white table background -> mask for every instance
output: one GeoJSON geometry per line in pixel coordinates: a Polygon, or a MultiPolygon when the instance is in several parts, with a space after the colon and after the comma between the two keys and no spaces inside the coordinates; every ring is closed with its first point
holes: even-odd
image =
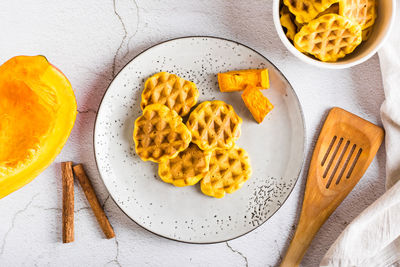
{"type": "MultiPolygon", "coordinates": [[[[68,142],[54,163],[30,184],[0,200],[0,266],[220,266],[276,266],[284,253],[295,228],[304,190],[305,180],[304,171],[288,200],[272,218],[253,232],[235,240],[215,245],[191,245],[168,240],[154,235],[141,228],[124,215],[109,197],[95,166],[92,142],[94,121],[101,98],[115,74],[133,57],[148,47],[168,39],[190,35],[209,35],[222,37],[238,41],[255,49],[267,57],[280,69],[292,84],[300,99],[304,110],[307,132],[307,170],[310,155],[321,126],[321,122],[331,107],[339,106],[380,125],[379,108],[384,98],[379,63],[376,55],[362,65],[345,70],[325,70],[306,65],[295,58],[283,47],[275,31],[272,19],[272,0],[171,0],[167,1],[153,0],[0,0],[0,63],[16,55],[45,55],[49,61],[62,70],[72,83],[77,99],[79,110],[76,123],[68,142]],[[69,160],[84,163],[107,214],[116,232],[116,239],[105,239],[80,187],[75,184],[75,242],[68,244],[61,243],[61,189],[60,162],[69,160]]],[[[385,158],[383,146],[365,176],[317,234],[303,261],[302,266],[316,266],[329,247],[348,223],[384,192],[385,158]]]]}

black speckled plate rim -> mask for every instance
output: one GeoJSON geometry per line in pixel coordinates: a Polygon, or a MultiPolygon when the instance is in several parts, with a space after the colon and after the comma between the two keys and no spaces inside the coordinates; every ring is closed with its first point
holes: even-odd
{"type": "Polygon", "coordinates": [[[290,83],[284,74],[268,59],[263,55],[254,49],[250,47],[239,42],[235,41],[225,38],[213,36],[185,36],[166,40],[158,43],[147,48],[140,52],[135,56],[127,63],[124,66],[113,78],[103,95],[98,108],[94,124],[93,137],[93,149],[95,162],[100,176],[106,189],[109,194],[109,196],[123,213],[131,220],[139,226],[144,229],[151,233],[160,237],[179,242],[188,244],[207,245],[212,244],[216,244],[226,242],[236,239],[245,235],[253,231],[262,225],[270,219],[284,204],[291,194],[296,185],[302,171],[304,165],[305,157],[306,131],[305,121],[304,114],[301,103],[295,91],[290,83]],[[259,55],[272,65],[279,72],[289,85],[298,103],[301,115],[303,126],[303,131],[304,135],[303,142],[303,157],[301,165],[299,169],[297,177],[294,184],[289,193],[280,206],[272,213],[270,217],[263,222],[252,229],[245,233],[229,239],[211,242],[192,242],[181,240],[176,239],[156,233],[148,229],[137,222],[126,213],[115,200],[112,195],[108,190],[107,186],[105,186],[104,180],[100,172],[98,163],[97,161],[95,143],[95,138],[96,128],[98,116],[98,112],[108,91],[108,90],[116,78],[125,67],[142,54],[155,47],[162,44],[174,41],[181,39],[189,39],[191,38],[200,38],[217,39],[226,41],[234,43],[245,47],[251,50],[259,55]]]}

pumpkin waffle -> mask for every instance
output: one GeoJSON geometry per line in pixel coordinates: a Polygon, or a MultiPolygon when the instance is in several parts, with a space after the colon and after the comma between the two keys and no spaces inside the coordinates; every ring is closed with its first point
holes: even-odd
{"type": "Polygon", "coordinates": [[[209,164],[212,152],[208,151],[204,151],[200,150],[198,146],[192,143],[187,149],[179,153],[177,157],[164,161],[160,163],[158,171],[159,175],[164,182],[173,184],[175,186],[180,187],[193,185],[202,179],[209,169],[209,164]]]}
{"type": "Polygon", "coordinates": [[[296,16],[296,20],[300,23],[306,23],[314,19],[318,14],[322,12],[328,8],[333,4],[340,0],[284,0],[284,4],[289,8],[290,12],[296,16]]]}
{"type": "Polygon", "coordinates": [[[293,21],[291,17],[291,15],[287,7],[288,6],[282,5],[282,7],[280,11],[280,22],[283,28],[284,27],[286,30],[286,35],[289,39],[293,41],[294,37],[296,33],[296,28],[297,28],[293,21]]]}
{"type": "Polygon", "coordinates": [[[327,14],[316,19],[310,22],[301,29],[295,36],[294,43],[296,48],[303,52],[303,51],[311,54],[322,61],[330,61],[332,62],[352,52],[362,41],[361,28],[358,24],[342,16],[335,14],[327,14]]]}
{"type": "Polygon", "coordinates": [[[165,105],[171,109],[176,111],[180,116],[184,116],[188,114],[193,106],[196,105],[199,94],[198,90],[195,84],[177,76],[166,72],[160,72],[148,78],[145,84],[141,99],[141,108],[144,109],[148,105],[157,103],[165,105]]]}
{"type": "Polygon", "coordinates": [[[368,27],[370,28],[367,28],[363,30],[362,31],[362,41],[367,41],[369,38],[371,36],[373,27],[368,27]]]}
{"type": "Polygon", "coordinates": [[[305,25],[298,22],[296,22],[298,21],[294,19],[293,21],[296,26],[296,34],[299,30],[300,32],[300,29],[305,25]]]}
{"type": "Polygon", "coordinates": [[[180,151],[182,151],[186,149],[191,141],[191,136],[190,132],[182,121],[182,119],[176,112],[161,104],[152,104],[145,108],[142,115],[136,119],[134,129],[133,138],[135,142],[135,146],[136,152],[142,160],[147,161],[159,162],[176,157],[180,151]]]}
{"type": "Polygon", "coordinates": [[[339,9],[339,14],[348,18],[361,25],[361,27],[363,30],[373,25],[377,16],[376,0],[340,0],[339,9]]]}
{"type": "Polygon", "coordinates": [[[225,193],[232,193],[243,186],[243,185],[250,177],[252,172],[248,153],[243,149],[236,146],[228,150],[217,150],[213,151],[210,162],[209,171],[205,176],[201,182],[201,191],[206,195],[217,198],[221,198],[225,196],[225,193]]]}
{"type": "Polygon", "coordinates": [[[332,4],[329,8],[328,8],[322,12],[318,14],[316,18],[320,17],[327,14],[339,14],[339,4],[337,3],[332,4]]]}
{"type": "Polygon", "coordinates": [[[223,149],[228,149],[233,147],[235,141],[240,137],[242,119],[236,114],[232,106],[222,101],[205,101],[196,107],[196,108],[190,115],[186,124],[192,135],[192,142],[198,145],[200,149],[204,150],[223,149]]]}

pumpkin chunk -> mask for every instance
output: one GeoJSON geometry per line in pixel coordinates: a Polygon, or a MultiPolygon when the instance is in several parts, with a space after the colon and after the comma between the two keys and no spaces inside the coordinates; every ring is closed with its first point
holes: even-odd
{"type": "Polygon", "coordinates": [[[252,115],[255,120],[259,123],[263,121],[265,117],[274,107],[270,102],[267,97],[264,96],[260,90],[251,86],[248,86],[242,95],[242,98],[247,108],[248,108],[252,115]]]}
{"type": "Polygon", "coordinates": [[[218,79],[219,87],[221,92],[226,92],[241,91],[247,88],[246,86],[250,85],[259,89],[265,89],[269,88],[269,78],[267,69],[251,69],[247,70],[232,71],[218,74],[218,79]]]}

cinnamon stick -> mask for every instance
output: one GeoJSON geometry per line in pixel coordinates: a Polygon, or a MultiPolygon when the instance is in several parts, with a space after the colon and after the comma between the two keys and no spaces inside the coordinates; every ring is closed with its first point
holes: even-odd
{"type": "Polygon", "coordinates": [[[63,243],[69,243],[74,241],[74,184],[72,168],[72,162],[61,162],[62,178],[63,199],[62,218],[62,232],[63,243]]]}
{"type": "Polygon", "coordinates": [[[99,202],[92,185],[83,168],[82,164],[78,164],[73,167],[73,171],[78,179],[81,186],[92,209],[103,232],[108,239],[115,237],[115,234],[113,229],[99,202]]]}

